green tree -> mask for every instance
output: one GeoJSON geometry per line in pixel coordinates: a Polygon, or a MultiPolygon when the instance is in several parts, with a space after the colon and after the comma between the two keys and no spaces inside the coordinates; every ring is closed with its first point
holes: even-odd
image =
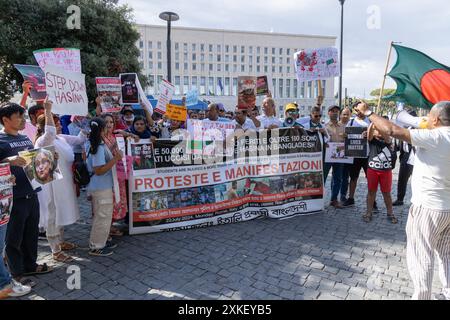
{"type": "Polygon", "coordinates": [[[32,51],[44,48],[53,48],[64,47],[79,48],[81,52],[82,71],[86,76],[87,91],[91,106],[96,96],[95,76],[117,76],[122,72],[138,73],[142,84],[146,86],[146,78],[140,72],[141,68],[138,61],[139,51],[135,44],[139,38],[139,34],[133,24],[132,9],[125,5],[118,5],[116,0],[0,0],[0,100],[8,100],[14,92],[14,79],[18,84],[24,80],[11,64],[28,64],[37,65],[32,51]],[[76,5],[80,8],[81,18],[80,29],[69,29],[66,22],[71,15],[67,13],[67,8],[71,5],[76,5]]]}
{"type": "MultiPolygon", "coordinates": [[[[396,89],[384,89],[383,92],[383,97],[386,96],[391,95],[395,93],[396,89]]],[[[378,98],[380,94],[381,88],[380,88],[373,90],[370,94],[370,96],[376,97],[378,98]]]]}

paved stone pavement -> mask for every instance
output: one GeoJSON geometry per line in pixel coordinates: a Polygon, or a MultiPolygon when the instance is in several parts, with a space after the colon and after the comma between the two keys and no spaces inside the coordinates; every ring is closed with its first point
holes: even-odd
{"type": "MultiPolygon", "coordinates": [[[[51,261],[48,244],[43,240],[39,245],[39,258],[57,266],[55,271],[35,279],[38,283],[32,294],[23,299],[82,299],[86,300],[103,299],[175,299],[280,300],[397,300],[410,299],[413,291],[412,286],[406,267],[406,240],[405,229],[409,205],[394,210],[399,220],[398,226],[388,223],[381,195],[377,199],[381,212],[374,216],[372,223],[367,224],[362,221],[366,191],[365,179],[361,177],[357,192],[357,207],[342,210],[328,209],[323,213],[280,221],[267,219],[204,229],[126,237],[122,238],[113,256],[105,258],[88,256],[87,251],[75,250],[76,262],[70,264],[79,266],[81,271],[81,290],[71,290],[67,289],[67,265],[55,264],[51,261]]],[[[84,220],[66,230],[67,239],[86,247],[90,229],[89,221],[90,206],[83,195],[80,199],[84,220]]],[[[439,284],[436,272],[434,293],[438,293],[439,284]]],[[[396,174],[393,188],[396,192],[396,174]]]]}

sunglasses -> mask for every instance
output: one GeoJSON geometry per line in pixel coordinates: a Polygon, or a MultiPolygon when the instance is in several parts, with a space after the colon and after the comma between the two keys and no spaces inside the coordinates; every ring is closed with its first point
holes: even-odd
{"type": "Polygon", "coordinates": [[[297,110],[288,110],[287,113],[292,114],[297,114],[300,112],[297,110]]]}

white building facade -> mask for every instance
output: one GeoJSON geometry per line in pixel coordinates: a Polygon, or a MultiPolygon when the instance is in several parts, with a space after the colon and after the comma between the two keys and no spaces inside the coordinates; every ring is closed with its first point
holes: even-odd
{"type": "MultiPolygon", "coordinates": [[[[172,49],[172,70],[171,81],[175,86],[175,98],[179,98],[189,90],[195,87],[199,90],[202,99],[223,103],[227,110],[233,110],[237,103],[237,77],[242,76],[267,76],[269,81],[269,87],[276,102],[279,115],[282,116],[282,106],[290,102],[298,102],[301,114],[308,114],[311,107],[316,104],[318,93],[318,81],[298,82],[295,72],[294,61],[294,53],[302,49],[335,46],[336,37],[267,33],[178,27],[172,27],[171,31],[172,49]]],[[[143,74],[149,77],[150,85],[145,88],[146,93],[158,96],[158,83],[167,78],[167,27],[163,26],[143,25],[135,25],[141,36],[137,44],[140,51],[140,61],[143,74]]],[[[335,103],[334,92],[334,79],[321,80],[324,92],[324,107],[335,103]]],[[[264,97],[258,97],[256,104],[260,106],[264,97]]]]}

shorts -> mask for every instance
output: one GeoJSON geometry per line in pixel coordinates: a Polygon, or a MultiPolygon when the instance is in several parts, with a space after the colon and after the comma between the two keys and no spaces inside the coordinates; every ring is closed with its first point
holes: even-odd
{"type": "Polygon", "coordinates": [[[363,169],[367,177],[368,159],[369,158],[355,158],[353,163],[354,164],[349,166],[349,175],[351,180],[357,180],[360,174],[361,168],[363,169]]]}
{"type": "Polygon", "coordinates": [[[392,187],[392,170],[384,171],[375,170],[370,168],[369,167],[367,172],[368,190],[371,191],[377,191],[379,184],[382,193],[391,193],[392,187]]]}

